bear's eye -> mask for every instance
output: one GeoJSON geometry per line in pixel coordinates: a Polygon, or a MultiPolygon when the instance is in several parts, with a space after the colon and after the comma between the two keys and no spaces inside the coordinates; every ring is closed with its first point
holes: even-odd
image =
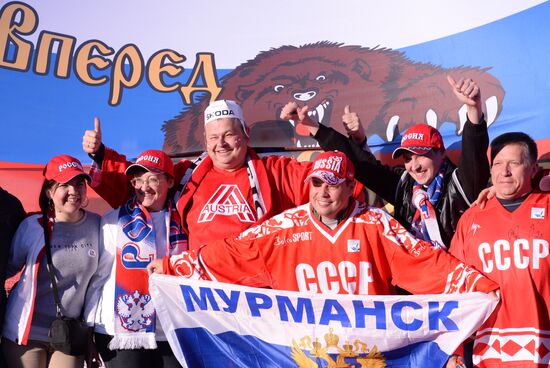
{"type": "Polygon", "coordinates": [[[275,87],[274,85],[274,90],[275,92],[279,92],[285,87],[282,85],[277,85],[275,87]]]}
{"type": "Polygon", "coordinates": [[[315,78],[317,81],[322,81],[326,80],[326,76],[324,75],[320,75],[315,78]]]}

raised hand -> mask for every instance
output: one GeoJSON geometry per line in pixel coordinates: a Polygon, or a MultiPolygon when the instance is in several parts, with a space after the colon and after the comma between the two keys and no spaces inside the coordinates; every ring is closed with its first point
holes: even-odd
{"type": "Polygon", "coordinates": [[[468,109],[468,116],[471,122],[475,124],[479,123],[480,118],[482,113],[480,89],[476,82],[471,79],[461,78],[457,83],[451,75],[447,75],[447,79],[451,87],[453,92],[459,101],[467,105],[468,109]]]}
{"type": "Polygon", "coordinates": [[[364,130],[358,115],[354,112],[351,111],[350,105],[346,105],[344,109],[344,113],[342,119],[343,125],[347,133],[354,141],[358,143],[362,143],[365,141],[366,137],[364,130]]]}
{"type": "Polygon", "coordinates": [[[458,82],[453,79],[451,75],[447,75],[447,79],[452,88],[455,95],[460,101],[466,104],[471,106],[475,106],[480,100],[480,91],[479,87],[476,82],[471,79],[467,79],[461,78],[458,82]]]}
{"type": "Polygon", "coordinates": [[[298,123],[304,125],[308,130],[310,134],[315,135],[318,129],[319,124],[311,119],[308,114],[309,110],[307,105],[300,107],[297,103],[293,102],[288,102],[281,111],[280,116],[281,120],[290,120],[294,121],[295,127],[298,123]]]}
{"type": "Polygon", "coordinates": [[[94,130],[86,130],[82,139],[82,143],[83,151],[86,153],[93,155],[98,151],[100,147],[102,142],[101,127],[99,118],[95,117],[94,120],[94,130]]]}

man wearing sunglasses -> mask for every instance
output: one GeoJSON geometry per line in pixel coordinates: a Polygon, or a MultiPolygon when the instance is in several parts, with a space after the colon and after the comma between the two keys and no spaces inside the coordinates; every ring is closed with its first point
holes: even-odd
{"type": "Polygon", "coordinates": [[[384,210],[368,206],[353,199],[354,173],[353,163],[342,153],[337,151],[328,151],[318,155],[306,180],[309,191],[309,203],[286,211],[260,224],[245,231],[236,239],[229,238],[208,244],[196,250],[154,261],[148,267],[149,273],[165,273],[194,278],[201,278],[256,287],[269,287],[275,289],[317,293],[385,295],[394,294],[396,284],[414,293],[448,293],[474,290],[488,292],[497,289],[496,284],[448,254],[432,247],[430,243],[415,238],[384,210]]]}

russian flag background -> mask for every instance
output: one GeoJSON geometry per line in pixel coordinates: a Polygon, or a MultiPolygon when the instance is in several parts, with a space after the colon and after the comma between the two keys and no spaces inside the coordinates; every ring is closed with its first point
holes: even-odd
{"type": "MultiPolygon", "coordinates": [[[[297,46],[320,42],[335,42],[367,48],[383,48],[398,51],[411,63],[429,64],[446,69],[465,67],[480,68],[495,77],[504,94],[498,105],[498,115],[489,127],[490,139],[508,131],[524,131],[538,142],[541,162],[548,167],[550,160],[550,105],[546,102],[550,91],[549,34],[550,2],[538,0],[515,2],[465,0],[460,2],[448,0],[420,4],[398,0],[380,3],[354,2],[338,8],[331,0],[293,2],[286,0],[272,5],[268,12],[255,6],[228,6],[222,1],[186,1],[168,0],[160,4],[137,3],[129,0],[80,2],[61,0],[51,3],[38,0],[16,1],[0,0],[1,31],[0,44],[0,119],[2,130],[0,149],[0,186],[19,197],[29,211],[35,210],[42,177],[39,169],[53,156],[64,153],[76,156],[86,165],[91,162],[80,146],[84,130],[92,129],[94,116],[101,118],[104,143],[132,158],[144,150],[162,148],[165,140],[163,125],[178,115],[189,110],[209,94],[197,94],[191,103],[184,101],[177,88],[168,87],[186,84],[193,72],[197,53],[212,54],[219,84],[224,88],[223,77],[264,52],[287,45],[297,46]],[[117,71],[113,63],[118,52],[133,45],[144,62],[135,68],[142,70],[130,87],[118,86],[121,90],[118,104],[108,103],[116,86],[115,73],[132,74],[127,59],[117,71]],[[158,76],[168,88],[155,90],[149,62],[152,56],[167,48],[186,57],[182,62],[163,60],[180,73],[173,76],[165,72],[158,76]],[[111,54],[102,56],[105,64],[79,64],[89,60],[80,47],[91,44],[104,44],[111,54]],[[220,37],[218,29],[203,26],[205,18],[214,24],[223,24],[232,19],[243,20],[238,27],[224,27],[224,37],[220,37]],[[30,21],[35,27],[27,33],[18,30],[17,24],[30,21]],[[56,42],[40,44],[46,34],[55,38],[56,42]],[[97,81],[85,80],[86,71],[97,81]],[[23,44],[28,46],[29,54],[25,57],[23,44]],[[287,8],[292,8],[294,16],[288,16],[287,8]]],[[[385,162],[401,137],[397,134],[390,140],[385,134],[373,134],[369,136],[370,149],[385,162]]],[[[456,124],[438,120],[438,127],[452,158],[461,147],[456,124]]],[[[271,131],[262,138],[251,142],[252,146],[279,147],[269,140],[278,135],[271,131]]],[[[92,195],[91,209],[103,213],[108,206],[92,195]]],[[[342,111],[333,111],[332,119],[337,127],[342,111]]],[[[267,105],[266,114],[276,115],[276,111],[267,105]]],[[[366,105],[377,96],[373,95],[364,99],[366,105]]],[[[245,109],[245,115],[261,109],[245,109]]],[[[436,105],[429,108],[442,116],[436,105]]],[[[182,154],[190,147],[181,146],[182,154]]],[[[399,97],[389,103],[399,103],[399,97]]]]}

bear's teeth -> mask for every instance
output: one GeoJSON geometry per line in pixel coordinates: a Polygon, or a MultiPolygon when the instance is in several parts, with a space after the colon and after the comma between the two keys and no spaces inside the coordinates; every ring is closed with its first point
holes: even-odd
{"type": "Polygon", "coordinates": [[[461,108],[458,110],[459,122],[459,129],[457,134],[459,135],[461,134],[464,127],[465,123],[467,119],[467,105],[465,104],[463,104],[461,108]]]}
{"type": "Polygon", "coordinates": [[[318,143],[308,144],[302,144],[302,143],[298,138],[296,141],[296,147],[299,148],[320,148],[319,144],[318,143]]]}
{"type": "MultiPolygon", "coordinates": [[[[490,126],[495,121],[498,111],[498,99],[496,96],[492,96],[485,100],[486,112],[486,116],[487,126],[490,126]]],[[[462,134],[463,129],[467,118],[467,106],[465,103],[459,110],[458,112],[460,125],[457,133],[458,135],[462,134]]]]}
{"type": "Polygon", "coordinates": [[[496,96],[490,96],[485,102],[487,114],[487,126],[489,126],[495,121],[498,111],[498,100],[496,96]]]}
{"type": "Polygon", "coordinates": [[[438,118],[436,113],[433,109],[429,109],[426,113],[426,120],[427,124],[437,129],[438,118]]]}
{"type": "Polygon", "coordinates": [[[397,127],[399,119],[399,115],[395,115],[390,118],[390,119],[388,123],[386,131],[387,141],[389,142],[393,141],[397,127]]]}
{"type": "Polygon", "coordinates": [[[324,107],[322,105],[318,105],[316,109],[316,111],[318,115],[318,122],[321,123],[324,117],[324,107]]]}

